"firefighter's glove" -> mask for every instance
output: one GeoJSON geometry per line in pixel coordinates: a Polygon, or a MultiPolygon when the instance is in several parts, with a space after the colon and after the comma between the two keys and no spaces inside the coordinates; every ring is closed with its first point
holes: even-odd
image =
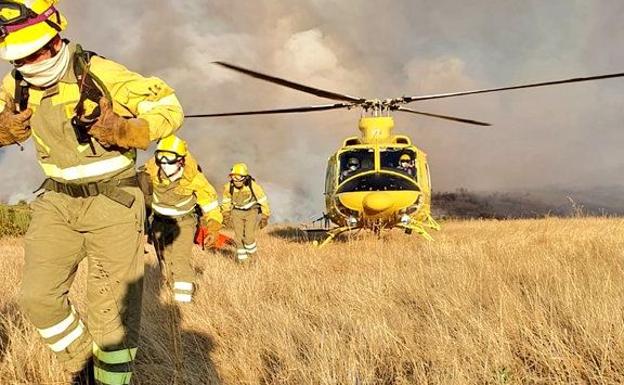
{"type": "Polygon", "coordinates": [[[268,224],[269,220],[269,216],[263,214],[260,220],[259,225],[260,229],[261,229],[265,228],[268,224]]]}
{"type": "Polygon", "coordinates": [[[214,246],[218,238],[219,231],[222,227],[221,223],[213,219],[207,219],[209,220],[202,219],[202,226],[206,228],[207,232],[206,230],[204,241],[204,245],[203,243],[204,248],[209,248],[214,246]]]}
{"type": "Polygon", "coordinates": [[[104,97],[99,100],[100,115],[89,131],[89,134],[95,138],[106,148],[115,146],[126,149],[135,148],[146,150],[149,146],[150,142],[149,133],[149,125],[146,120],[139,118],[125,118],[120,116],[114,112],[110,101],[104,97]]]}
{"type": "Polygon", "coordinates": [[[20,143],[28,139],[31,135],[30,122],[30,118],[32,115],[32,109],[27,109],[18,113],[13,112],[8,108],[6,107],[0,114],[0,146],[4,146],[16,143],[20,143]]]}

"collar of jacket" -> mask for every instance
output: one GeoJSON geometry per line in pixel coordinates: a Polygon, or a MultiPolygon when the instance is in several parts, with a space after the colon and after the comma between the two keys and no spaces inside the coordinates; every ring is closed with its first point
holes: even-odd
{"type": "Polygon", "coordinates": [[[70,63],[66,72],[56,84],[45,89],[41,89],[37,87],[32,87],[35,89],[39,89],[43,91],[44,98],[45,97],[51,96],[59,93],[59,83],[73,84],[77,84],[77,78],[74,71],[74,57],[76,49],[76,44],[72,42],[69,42],[68,45],[69,54],[71,58],[70,63]]]}
{"type": "Polygon", "coordinates": [[[74,57],[76,49],[76,44],[72,42],[68,42],[68,48],[71,59],[70,65],[68,69],[64,75],[63,75],[59,81],[60,82],[66,83],[73,84],[77,83],[77,79],[74,70],[74,57]]]}

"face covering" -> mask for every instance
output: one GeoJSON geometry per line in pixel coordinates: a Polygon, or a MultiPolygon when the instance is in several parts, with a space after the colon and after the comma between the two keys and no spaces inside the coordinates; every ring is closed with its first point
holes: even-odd
{"type": "Polygon", "coordinates": [[[29,64],[25,64],[17,68],[27,82],[35,86],[44,88],[49,87],[57,83],[65,73],[69,67],[70,59],[69,49],[64,41],[58,53],[55,56],[36,63],[29,64]]]}
{"type": "Polygon", "coordinates": [[[161,164],[160,167],[165,175],[173,182],[181,178],[182,177],[184,168],[182,166],[181,168],[179,164],[161,164]]]}

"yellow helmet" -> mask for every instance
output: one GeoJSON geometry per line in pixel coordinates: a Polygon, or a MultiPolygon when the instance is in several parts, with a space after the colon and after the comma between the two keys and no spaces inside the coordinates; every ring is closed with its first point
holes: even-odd
{"type": "Polygon", "coordinates": [[[186,142],[182,139],[174,135],[171,135],[161,139],[158,143],[156,150],[158,153],[158,151],[175,153],[176,154],[183,157],[188,154],[187,146],[186,142]]]}
{"type": "Polygon", "coordinates": [[[235,175],[244,176],[249,176],[248,166],[244,163],[237,163],[232,166],[231,170],[229,175],[231,176],[235,175]]]}
{"type": "Polygon", "coordinates": [[[411,156],[408,154],[402,154],[400,157],[400,161],[411,161],[411,156]]]}
{"type": "Polygon", "coordinates": [[[10,1],[2,0],[0,4],[0,58],[7,61],[13,61],[27,57],[43,47],[55,37],[58,33],[66,28],[67,21],[54,6],[58,0],[14,0],[10,1]]]}

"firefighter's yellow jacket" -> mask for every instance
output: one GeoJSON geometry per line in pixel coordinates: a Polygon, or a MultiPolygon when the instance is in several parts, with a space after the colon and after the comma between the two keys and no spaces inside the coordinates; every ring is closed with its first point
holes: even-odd
{"type": "MultiPolygon", "coordinates": [[[[30,122],[39,162],[46,176],[63,183],[84,183],[101,181],[113,178],[121,178],[134,175],[136,150],[106,149],[93,139],[95,154],[89,145],[79,145],[70,122],[80,97],[80,91],[73,65],[70,65],[66,73],[56,85],[44,90],[30,87],[29,92],[28,107],[34,110],[30,122]]],[[[90,61],[90,72],[100,79],[111,97],[114,111],[121,116],[142,118],[149,123],[150,140],[156,140],[176,132],[183,122],[183,110],[172,88],[156,77],[144,77],[115,62],[94,55],[90,61]]],[[[0,88],[0,112],[8,105],[14,109],[15,78],[9,73],[3,79],[0,88]]],[[[85,107],[87,114],[96,107],[95,102],[85,101],[85,107]]],[[[71,42],[69,48],[73,63],[76,46],[71,42]]]]}
{"type": "Polygon", "coordinates": [[[223,219],[219,208],[218,197],[215,189],[208,181],[199,169],[198,164],[190,153],[185,156],[185,164],[182,178],[172,182],[167,178],[163,176],[153,156],[145,166],[145,170],[149,175],[153,185],[152,208],[157,214],[173,217],[180,217],[190,213],[194,210],[196,205],[199,205],[203,213],[204,220],[212,219],[221,224],[223,219]]]}
{"type": "Polygon", "coordinates": [[[260,211],[263,215],[270,216],[271,212],[267,197],[261,186],[252,179],[249,184],[239,189],[235,187],[230,183],[225,184],[223,194],[221,209],[224,213],[229,212],[233,209],[246,210],[254,209],[259,207],[260,211]]]}

